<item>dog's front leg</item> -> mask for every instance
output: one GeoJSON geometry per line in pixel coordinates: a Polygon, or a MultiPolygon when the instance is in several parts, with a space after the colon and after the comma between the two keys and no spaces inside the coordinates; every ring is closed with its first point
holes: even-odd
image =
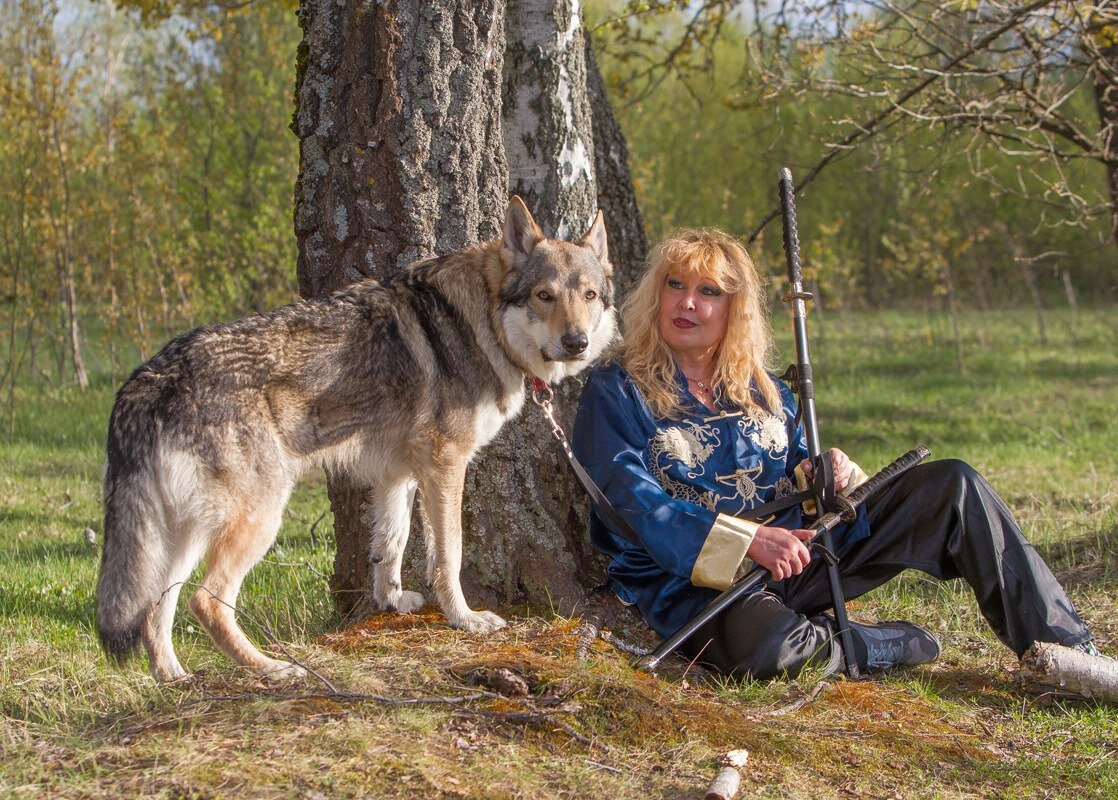
{"type": "Polygon", "coordinates": [[[420,489],[425,512],[431,527],[431,538],[434,549],[434,588],[441,607],[452,626],[474,632],[487,632],[504,626],[506,621],[494,613],[486,611],[476,612],[470,609],[461,590],[460,575],[462,556],[462,529],[461,520],[462,498],[468,458],[467,453],[453,443],[443,441],[436,444],[430,466],[420,478],[420,489]]]}
{"type": "Polygon", "coordinates": [[[424,598],[420,593],[403,590],[401,584],[401,566],[410,526],[410,516],[413,503],[415,484],[410,479],[385,483],[375,488],[373,494],[373,587],[374,599],[380,609],[410,614],[424,605],[424,598]]]}

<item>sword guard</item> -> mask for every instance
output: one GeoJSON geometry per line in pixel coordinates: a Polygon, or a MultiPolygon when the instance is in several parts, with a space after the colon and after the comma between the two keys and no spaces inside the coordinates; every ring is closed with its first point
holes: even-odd
{"type": "Polygon", "coordinates": [[[813,293],[802,289],[797,291],[782,294],[781,297],[782,302],[791,303],[797,300],[801,300],[806,302],[814,299],[813,293]]]}

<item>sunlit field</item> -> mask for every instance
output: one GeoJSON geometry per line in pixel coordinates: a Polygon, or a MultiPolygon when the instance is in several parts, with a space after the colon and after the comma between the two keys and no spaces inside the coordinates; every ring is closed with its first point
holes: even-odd
{"type": "MultiPolygon", "coordinates": [[[[437,613],[377,619],[343,632],[326,591],[334,550],[324,484],[317,478],[298,488],[273,551],[253,570],[241,595],[244,628],[262,644],[285,647],[318,674],[294,683],[264,684],[238,670],[216,652],[182,605],[176,627],[176,648],[195,680],[165,688],[152,683],[142,659],[120,670],[107,665],[91,626],[101,533],[99,498],[106,422],[118,380],[94,369],[92,388],[18,385],[0,426],[0,795],[18,797],[700,797],[722,752],[743,747],[751,751],[743,797],[1118,797],[1118,709],[1024,692],[1013,683],[1014,657],[987,631],[965,586],[907,575],[852,605],[854,616],[910,619],[941,633],[945,651],[939,663],[857,683],[815,675],[764,684],[729,685],[709,680],[680,662],[655,679],[633,672],[625,654],[600,640],[584,662],[574,657],[577,622],[541,610],[486,638],[449,630],[437,613]],[[499,696],[484,677],[503,667],[526,678],[528,694],[499,696]]],[[[871,472],[917,444],[975,465],[1001,493],[1060,577],[1106,652],[1118,653],[1118,331],[1114,308],[1048,314],[1045,343],[1031,311],[966,312],[960,321],[961,351],[948,319],[915,312],[862,313],[812,320],[822,443],[841,447],[871,472]]],[[[781,329],[784,355],[793,351],[781,329]]]]}

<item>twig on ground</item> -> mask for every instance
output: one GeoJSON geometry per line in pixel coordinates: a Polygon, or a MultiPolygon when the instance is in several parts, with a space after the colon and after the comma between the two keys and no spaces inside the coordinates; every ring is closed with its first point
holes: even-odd
{"type": "Polygon", "coordinates": [[[792,703],[769,712],[768,716],[779,716],[795,712],[807,704],[815,701],[829,685],[826,681],[821,681],[809,692],[803,695],[792,703]]]}
{"type": "MultiPolygon", "coordinates": [[[[176,705],[174,710],[179,711],[203,704],[254,701],[290,701],[329,700],[342,703],[371,703],[388,706],[426,705],[430,704],[461,705],[480,699],[498,699],[500,695],[484,691],[456,697],[431,696],[423,697],[398,697],[349,692],[291,693],[246,692],[221,695],[204,695],[176,705]]],[[[170,719],[165,718],[122,730],[122,741],[126,744],[140,734],[152,729],[168,725],[171,721],[182,721],[185,717],[174,717],[170,719]]]]}
{"type": "Polygon", "coordinates": [[[182,703],[177,707],[184,708],[208,702],[222,702],[263,700],[280,701],[331,700],[339,702],[368,703],[391,706],[440,705],[461,705],[481,699],[501,699],[501,695],[483,691],[455,697],[435,696],[420,696],[416,697],[388,696],[356,692],[335,691],[316,693],[280,693],[248,692],[226,695],[207,695],[182,703]]]}
{"type": "Polygon", "coordinates": [[[207,592],[214,600],[232,610],[234,614],[242,617],[264,632],[267,638],[276,646],[289,662],[301,668],[318,680],[331,692],[336,693],[337,689],[329,680],[312,668],[292,655],[285,644],[275,635],[267,624],[257,620],[242,610],[220,598],[211,590],[202,584],[189,581],[183,581],[167,587],[161,595],[157,603],[162,602],[166,593],[176,586],[189,586],[207,592]]]}
{"type": "Polygon", "coordinates": [[[587,747],[596,748],[608,753],[610,748],[585,736],[564,720],[557,719],[552,712],[537,710],[529,705],[530,711],[520,711],[500,712],[463,706],[463,710],[475,715],[500,723],[526,726],[547,724],[557,727],[573,739],[587,747]]]}
{"type": "Polygon", "coordinates": [[[289,568],[303,567],[309,570],[324,580],[329,580],[329,576],[318,570],[308,562],[286,562],[274,560],[262,557],[261,562],[289,568]]]}
{"type": "Polygon", "coordinates": [[[589,655],[593,643],[600,633],[603,621],[602,615],[598,612],[589,612],[582,617],[579,629],[575,653],[577,661],[584,661],[589,655]]]}
{"type": "Polygon", "coordinates": [[[617,768],[594,761],[590,759],[584,759],[585,763],[594,767],[617,774],[624,774],[623,771],[617,768]]]}
{"type": "Polygon", "coordinates": [[[605,630],[600,633],[601,638],[611,644],[620,651],[633,655],[643,657],[651,654],[653,649],[642,647],[628,642],[607,630],[605,630]]]}
{"type": "Polygon", "coordinates": [[[311,526],[309,531],[312,545],[317,547],[317,542],[316,531],[317,527],[325,517],[329,511],[327,507],[319,516],[311,526]]]}

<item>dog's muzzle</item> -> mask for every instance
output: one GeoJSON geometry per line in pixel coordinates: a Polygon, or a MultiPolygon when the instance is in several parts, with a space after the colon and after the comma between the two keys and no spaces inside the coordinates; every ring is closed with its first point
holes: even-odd
{"type": "Polygon", "coordinates": [[[577,356],[586,350],[589,344],[589,337],[584,333],[580,332],[564,334],[561,338],[560,342],[569,355],[573,357],[577,356]]]}
{"type": "Polygon", "coordinates": [[[557,361],[564,362],[584,360],[583,354],[589,346],[589,338],[584,332],[566,333],[560,339],[562,353],[551,354],[544,348],[540,349],[541,356],[545,362],[557,361]]]}

